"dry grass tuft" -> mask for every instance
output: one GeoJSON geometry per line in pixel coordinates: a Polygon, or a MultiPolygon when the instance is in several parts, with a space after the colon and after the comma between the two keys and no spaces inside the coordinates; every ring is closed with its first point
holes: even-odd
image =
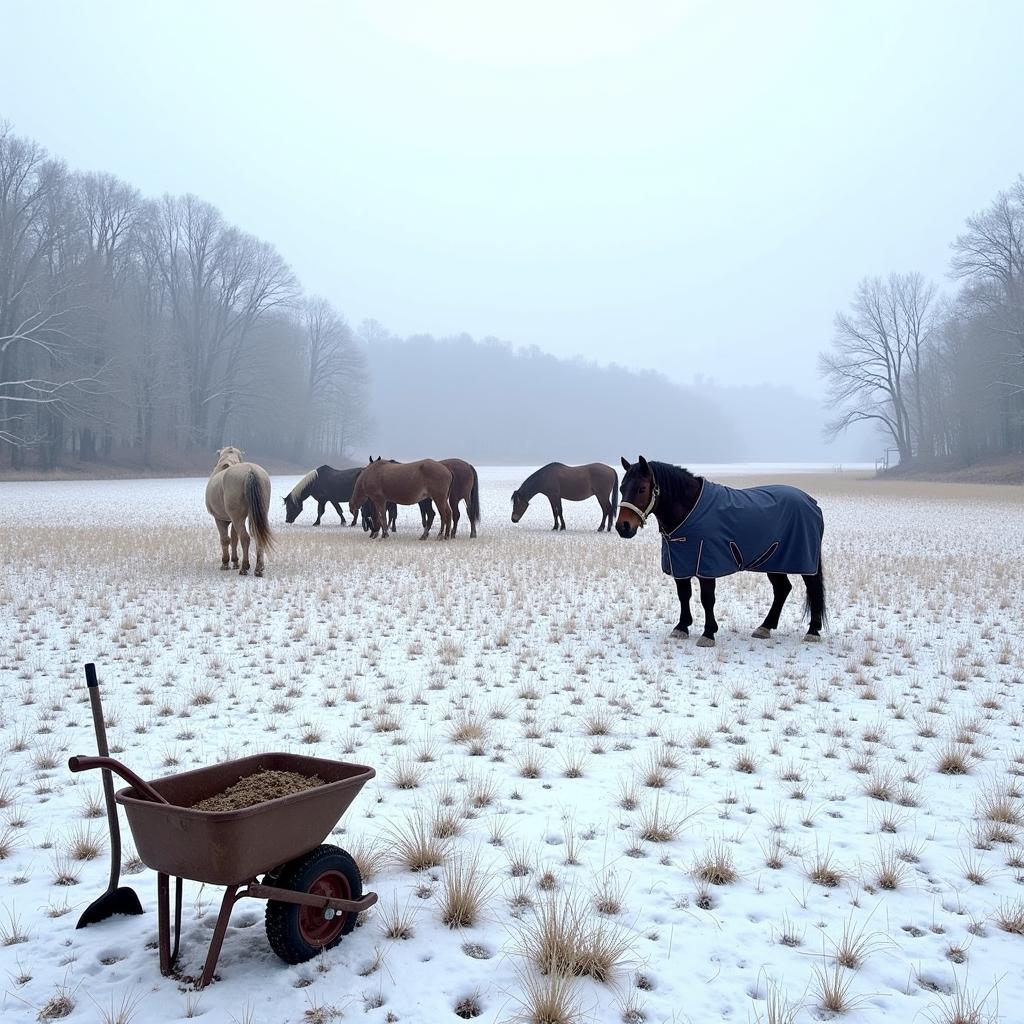
{"type": "Polygon", "coordinates": [[[457,858],[450,862],[445,870],[439,898],[441,921],[450,928],[472,927],[478,922],[494,884],[482,866],[478,855],[457,858]]]}
{"type": "Polygon", "coordinates": [[[731,850],[722,841],[715,841],[701,854],[695,858],[691,872],[695,878],[713,885],[728,885],[736,881],[739,876],[735,866],[731,850]]]}
{"type": "Polygon", "coordinates": [[[447,854],[447,840],[440,838],[434,834],[433,821],[422,808],[418,808],[402,822],[389,824],[387,831],[392,841],[391,860],[396,863],[413,872],[419,872],[443,864],[447,854]]]}

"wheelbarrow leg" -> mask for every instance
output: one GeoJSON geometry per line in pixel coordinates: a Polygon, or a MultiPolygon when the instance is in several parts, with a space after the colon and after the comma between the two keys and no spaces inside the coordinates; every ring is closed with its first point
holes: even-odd
{"type": "Polygon", "coordinates": [[[169,907],[169,876],[163,873],[158,873],[158,937],[161,974],[165,976],[170,974],[178,958],[181,926],[182,892],[182,880],[179,876],[175,878],[175,912],[173,942],[172,948],[169,907]]]}
{"type": "Polygon", "coordinates": [[[196,989],[203,989],[212,981],[226,931],[233,908],[238,899],[245,895],[246,886],[228,886],[225,891],[203,971],[196,989]]]}

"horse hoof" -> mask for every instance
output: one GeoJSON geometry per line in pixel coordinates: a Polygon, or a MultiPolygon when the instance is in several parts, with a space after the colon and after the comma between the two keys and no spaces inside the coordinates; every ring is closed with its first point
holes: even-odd
{"type": "Polygon", "coordinates": [[[222,570],[228,570],[232,567],[227,563],[221,563],[219,567],[222,570]]]}
{"type": "Polygon", "coordinates": [[[823,640],[820,635],[807,633],[802,640],[807,643],[819,643],[823,640]]]}
{"type": "Polygon", "coordinates": [[[248,575],[248,569],[239,569],[239,574],[240,576],[244,576],[248,575]]]}
{"type": "Polygon", "coordinates": [[[707,648],[714,647],[716,643],[715,638],[702,635],[696,642],[697,647],[707,648]]]}
{"type": "Polygon", "coordinates": [[[750,637],[760,639],[765,639],[769,638],[771,634],[771,630],[763,626],[758,626],[752,633],[750,637]]]}
{"type": "Polygon", "coordinates": [[[676,637],[688,637],[689,633],[688,628],[685,627],[675,626],[672,631],[671,636],[676,637]]]}
{"type": "Polygon", "coordinates": [[[263,570],[257,570],[253,573],[255,577],[263,577],[264,573],[263,570]]]}

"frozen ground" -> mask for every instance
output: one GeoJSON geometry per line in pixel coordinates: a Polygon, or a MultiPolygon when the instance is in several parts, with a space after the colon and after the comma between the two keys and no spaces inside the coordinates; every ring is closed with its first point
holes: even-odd
{"type": "Polygon", "coordinates": [[[426,1021],[533,1019],[540,999],[561,1000],[570,1020],[641,1022],[827,1020],[833,1001],[851,1022],[1024,1020],[1024,729],[1024,502],[1014,489],[869,484],[826,473],[801,480],[824,505],[832,626],[824,645],[804,645],[796,590],[775,640],[749,639],[769,603],[766,580],[750,574],[720,583],[718,648],[668,638],[678,608],[650,529],[631,543],[596,532],[598,504],[565,506],[571,533],[552,535],[543,498],[513,528],[508,497],[522,473],[485,470],[481,538],[418,543],[410,509],[400,513],[400,534],[381,545],[337,524],[332,510],[314,530],[311,509],[287,528],[279,500],[294,480],[274,480],[278,543],[263,580],[218,571],[219,547],[198,480],[0,484],[0,683],[0,943],[4,1019],[130,1020],[145,1024],[195,1017],[214,1022],[426,1021]],[[287,967],[267,947],[259,902],[237,907],[214,985],[197,995],[187,983],[204,956],[219,893],[187,885],[180,979],[159,976],[155,939],[155,875],[135,862],[127,865],[148,913],[75,931],[78,912],[106,886],[107,863],[97,777],[68,774],[67,755],[94,751],[81,664],[99,663],[113,748],[143,776],[158,776],[257,750],[282,749],[362,760],[378,770],[331,840],[358,855],[382,901],[339,946],[306,965],[287,967]],[[448,928],[444,900],[475,863],[482,905],[471,925],[448,928]],[[399,856],[419,823],[443,864],[414,873],[399,856]],[[560,948],[573,977],[541,973],[541,951],[560,948]]]}

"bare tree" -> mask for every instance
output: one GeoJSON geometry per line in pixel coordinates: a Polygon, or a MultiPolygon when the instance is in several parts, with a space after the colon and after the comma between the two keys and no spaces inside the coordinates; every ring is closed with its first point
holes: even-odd
{"type": "Polygon", "coordinates": [[[349,442],[354,443],[353,433],[358,434],[361,423],[365,420],[365,408],[357,399],[364,389],[367,376],[365,356],[346,321],[327,300],[315,296],[306,300],[302,308],[301,319],[304,331],[304,368],[305,372],[303,406],[297,417],[293,457],[298,460],[307,452],[311,438],[316,435],[321,444],[326,437],[342,438],[337,445],[342,452],[349,442]]]}
{"type": "Polygon", "coordinates": [[[298,285],[288,267],[272,247],[227,225],[217,209],[191,195],[180,198],[165,196],[156,208],[150,241],[168,295],[174,332],[180,346],[188,394],[190,434],[192,444],[218,444],[238,398],[251,393],[254,375],[243,364],[251,330],[268,314],[297,297],[298,285]],[[214,427],[210,426],[211,405],[219,400],[221,411],[214,427]]]}
{"type": "Polygon", "coordinates": [[[859,284],[849,313],[837,313],[832,350],[821,354],[818,364],[828,383],[830,400],[838,415],[827,426],[827,436],[834,437],[855,422],[875,422],[890,437],[904,463],[916,455],[915,439],[923,433],[922,382],[921,370],[930,330],[935,288],[918,274],[891,274],[888,279],[866,278],[859,284]]]}

